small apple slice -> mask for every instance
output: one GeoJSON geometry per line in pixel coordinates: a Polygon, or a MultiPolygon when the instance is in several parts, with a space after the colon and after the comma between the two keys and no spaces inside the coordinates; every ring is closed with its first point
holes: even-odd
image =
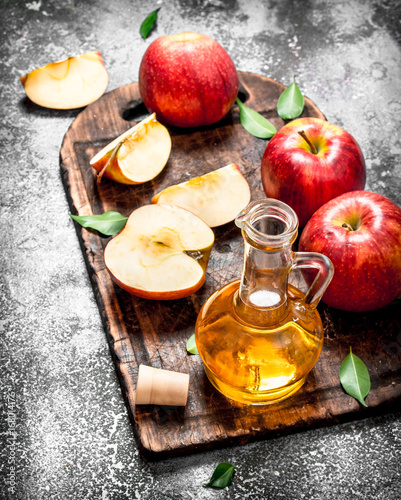
{"type": "Polygon", "coordinates": [[[90,164],[99,172],[98,181],[104,176],[117,182],[125,184],[138,184],[146,182],[154,178],[162,171],[168,160],[172,145],[170,134],[166,128],[156,120],[156,115],[154,113],[137,124],[115,139],[92,158],[90,164]]]}
{"type": "Polygon", "coordinates": [[[108,84],[108,74],[103,62],[100,52],[94,51],[85,53],[43,66],[21,77],[22,84],[29,99],[40,106],[56,109],[71,109],[83,107],[95,101],[104,94],[108,84]]]}
{"type": "Polygon", "coordinates": [[[234,220],[240,211],[244,209],[249,203],[251,196],[249,185],[239,169],[238,165],[231,163],[231,164],[201,176],[179,184],[168,187],[157,194],[151,199],[152,203],[164,203],[179,206],[188,210],[201,218],[211,227],[216,227],[234,220]]]}
{"type": "Polygon", "coordinates": [[[207,264],[214,241],[214,233],[201,219],[184,209],[174,206],[157,204],[142,206],[131,213],[123,230],[106,245],[104,256],[105,265],[114,281],[122,288],[132,294],[146,299],[168,300],[186,297],[198,290],[204,283],[207,264]]]}

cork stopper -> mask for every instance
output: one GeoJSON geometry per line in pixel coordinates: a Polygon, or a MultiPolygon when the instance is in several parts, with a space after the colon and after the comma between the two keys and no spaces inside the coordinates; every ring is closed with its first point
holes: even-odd
{"type": "Polygon", "coordinates": [[[138,378],[136,392],[136,404],[141,405],[152,404],[174,406],[185,406],[187,401],[189,386],[189,376],[188,374],[171,371],[140,365],[138,373],[138,378]]]}

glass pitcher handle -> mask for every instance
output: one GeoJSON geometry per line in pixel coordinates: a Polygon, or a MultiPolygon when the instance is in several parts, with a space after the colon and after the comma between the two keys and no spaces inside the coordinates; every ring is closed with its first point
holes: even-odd
{"type": "Polygon", "coordinates": [[[293,262],[290,271],[296,268],[301,269],[313,269],[317,270],[317,273],[313,280],[310,281],[306,279],[306,281],[310,286],[308,291],[305,296],[304,302],[309,305],[312,309],[315,309],[324,293],[332,278],[334,273],[334,267],[330,259],[322,254],[310,252],[293,252],[293,262]]]}

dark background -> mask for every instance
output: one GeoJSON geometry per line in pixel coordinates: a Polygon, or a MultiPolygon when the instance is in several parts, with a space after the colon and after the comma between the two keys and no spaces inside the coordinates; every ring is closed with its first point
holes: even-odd
{"type": "Polygon", "coordinates": [[[384,407],[380,416],[232,448],[156,462],[147,462],[139,455],[120,389],[66,199],[59,171],[59,151],[63,137],[78,111],[54,111],[37,107],[27,100],[19,78],[27,72],[51,62],[86,51],[100,50],[110,75],[108,91],[137,80],[140,61],[148,45],[158,36],[192,30],[212,36],[226,48],[239,70],[257,73],[290,85],[295,74],[300,90],[316,104],[330,121],[343,127],[355,137],[364,152],[368,175],[366,189],[382,193],[401,205],[401,1],[255,1],[188,0],[141,2],[136,0],[48,1],[1,1],[0,66],[1,70],[0,109],[1,311],[0,315],[1,369],[1,499],[186,499],[191,498],[347,500],[355,498],[389,500],[401,499],[401,413],[384,407]],[[201,487],[209,479],[216,465],[225,460],[237,466],[232,486],[219,492],[201,487]],[[158,25],[145,42],[138,33],[143,18],[160,6],[158,25]],[[16,486],[14,494],[9,490],[6,481],[16,486]]]}

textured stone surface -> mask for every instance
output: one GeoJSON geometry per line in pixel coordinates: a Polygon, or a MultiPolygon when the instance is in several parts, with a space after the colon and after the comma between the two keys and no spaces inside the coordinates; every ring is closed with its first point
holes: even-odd
{"type": "Polygon", "coordinates": [[[135,0],[47,1],[0,1],[2,22],[0,52],[1,83],[0,168],[1,231],[0,322],[1,404],[0,499],[128,499],[247,498],[335,500],[353,498],[395,500],[401,497],[401,424],[399,411],[351,423],[228,449],[152,463],[139,456],[80,249],[59,174],[59,150],[64,135],[78,111],[51,111],[35,106],[26,99],[18,77],[31,70],[55,60],[90,50],[100,50],[110,75],[108,91],[136,80],[142,54],[156,36],[194,30],[212,36],[228,50],[239,70],[256,72],[290,85],[295,74],[300,89],[319,106],[329,120],[345,128],[360,142],[368,167],[367,189],[384,194],[401,205],[401,93],[401,7],[399,1],[263,1],[182,0],[148,3],[135,0]],[[229,489],[218,492],[201,487],[221,460],[233,463],[238,470],[229,489]],[[146,14],[161,5],[157,27],[145,42],[139,35],[139,27],[146,14]]]}

